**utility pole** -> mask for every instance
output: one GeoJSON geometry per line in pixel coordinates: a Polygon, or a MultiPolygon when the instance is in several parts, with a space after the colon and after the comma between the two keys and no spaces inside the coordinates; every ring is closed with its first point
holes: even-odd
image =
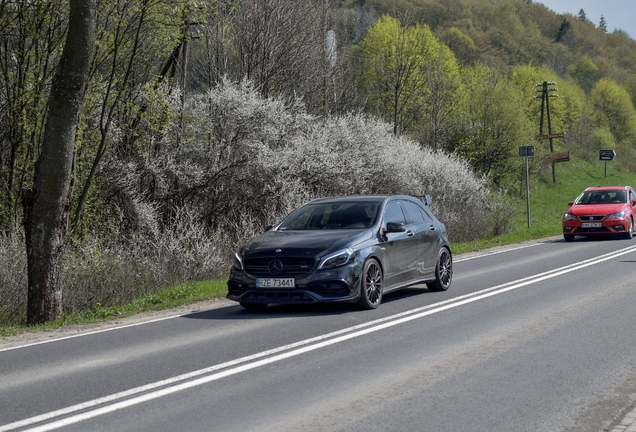
{"type": "MultiPolygon", "coordinates": [[[[551,82],[543,81],[545,82],[536,84],[536,92],[542,95],[535,95],[535,98],[541,98],[541,108],[540,127],[539,134],[537,138],[539,140],[549,139],[550,147],[550,152],[554,154],[553,138],[563,138],[563,133],[558,133],[554,134],[552,130],[549,101],[550,97],[558,97],[558,94],[549,92],[556,92],[558,88],[554,87],[556,83],[552,81],[551,82]],[[545,113],[547,113],[548,134],[544,134],[544,121],[545,113]]],[[[553,182],[556,183],[555,161],[553,159],[551,164],[552,168],[552,172],[553,182]]]]}

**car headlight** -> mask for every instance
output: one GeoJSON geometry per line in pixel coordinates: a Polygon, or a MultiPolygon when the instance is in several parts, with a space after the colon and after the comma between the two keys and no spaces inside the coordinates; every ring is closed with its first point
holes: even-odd
{"type": "Polygon", "coordinates": [[[573,220],[577,220],[577,218],[576,216],[569,213],[565,213],[563,219],[564,221],[573,220]]]}
{"type": "Polygon", "coordinates": [[[626,212],[625,211],[621,211],[619,212],[613,213],[609,215],[608,216],[609,219],[623,219],[625,215],[626,212]]]}
{"type": "Polygon", "coordinates": [[[243,271],[244,271],[244,268],[242,258],[239,252],[236,252],[233,257],[233,266],[236,270],[243,271]]]}
{"type": "Polygon", "coordinates": [[[348,263],[354,253],[354,249],[349,248],[342,250],[338,251],[323,258],[321,263],[317,269],[323,269],[332,268],[344,265],[348,263]]]}

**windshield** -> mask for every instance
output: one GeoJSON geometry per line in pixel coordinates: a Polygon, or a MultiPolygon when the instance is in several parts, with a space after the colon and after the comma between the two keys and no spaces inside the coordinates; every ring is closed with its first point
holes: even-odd
{"type": "Polygon", "coordinates": [[[623,190],[604,190],[600,191],[586,191],[581,194],[574,203],[580,205],[593,204],[608,204],[623,203],[627,202],[626,192],[623,190]]]}
{"type": "Polygon", "coordinates": [[[371,227],[375,221],[379,206],[379,202],[339,202],[337,203],[319,203],[306,205],[297,210],[281,223],[278,230],[308,230],[331,229],[362,229],[371,227]]]}

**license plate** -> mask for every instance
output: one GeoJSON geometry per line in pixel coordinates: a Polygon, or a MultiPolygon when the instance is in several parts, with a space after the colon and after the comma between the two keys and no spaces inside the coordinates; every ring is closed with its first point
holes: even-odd
{"type": "Polygon", "coordinates": [[[598,228],[602,226],[601,222],[583,222],[581,225],[582,228],[598,228]]]}
{"type": "Polygon", "coordinates": [[[256,278],[256,288],[295,288],[295,278],[256,278]]]}

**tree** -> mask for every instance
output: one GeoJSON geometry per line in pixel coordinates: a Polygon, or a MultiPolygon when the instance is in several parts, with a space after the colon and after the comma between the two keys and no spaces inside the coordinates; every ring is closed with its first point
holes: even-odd
{"type": "Polygon", "coordinates": [[[417,125],[417,129],[421,129],[420,136],[420,141],[430,146],[435,150],[448,147],[447,142],[451,140],[453,119],[461,103],[461,97],[463,93],[459,66],[455,57],[450,49],[444,45],[440,44],[439,52],[431,57],[422,71],[423,80],[426,84],[427,90],[422,92],[423,105],[421,122],[417,125]]]}
{"type": "Polygon", "coordinates": [[[568,20],[564,18],[559,28],[556,38],[556,42],[567,44],[571,41],[572,37],[571,25],[568,20]]]}
{"type": "Polygon", "coordinates": [[[607,32],[607,24],[605,19],[603,15],[601,15],[599,25],[599,30],[600,28],[603,32],[607,32]]]}
{"type": "Polygon", "coordinates": [[[75,137],[79,122],[79,116],[88,80],[90,64],[94,50],[96,19],[96,0],[70,0],[68,33],[59,66],[55,74],[50,94],[41,153],[35,165],[33,190],[23,189],[24,221],[28,267],[28,290],[27,323],[32,324],[58,319],[62,314],[62,299],[61,274],[64,245],[64,235],[70,204],[70,187],[75,137]]]}
{"type": "Polygon", "coordinates": [[[385,15],[370,30],[359,46],[367,63],[366,80],[373,110],[393,125],[394,135],[400,135],[411,128],[420,118],[423,112],[423,95],[429,91],[422,73],[431,57],[440,53],[440,44],[427,26],[418,25],[405,29],[398,20],[385,15]]]}
{"type": "MultiPolygon", "coordinates": [[[[468,159],[479,174],[487,175],[496,185],[510,184],[515,178],[519,168],[518,146],[535,145],[536,128],[525,114],[526,101],[521,91],[514,86],[495,70],[482,65],[478,65],[465,72],[467,98],[466,119],[464,123],[465,135],[458,145],[458,153],[468,159]]],[[[535,151],[538,161],[541,154],[547,154],[538,146],[535,151]]]]}
{"type": "Polygon", "coordinates": [[[583,22],[588,22],[588,20],[585,12],[584,9],[580,9],[579,13],[578,14],[578,19],[583,22]]]}
{"type": "Polygon", "coordinates": [[[234,19],[234,49],[236,53],[236,79],[247,79],[253,81],[263,96],[285,95],[292,99],[297,95],[310,95],[326,70],[327,63],[325,46],[326,28],[319,24],[325,24],[325,14],[323,1],[319,0],[298,2],[294,0],[244,0],[233,13],[234,19]]]}
{"type": "MultiPolygon", "coordinates": [[[[74,175],[81,191],[77,200],[72,228],[77,229],[101,162],[109,150],[117,146],[122,153],[134,154],[136,145],[141,135],[140,118],[148,114],[148,95],[153,92],[149,88],[151,81],[156,88],[169,72],[165,71],[155,78],[159,63],[171,53],[169,64],[180,62],[186,55],[179,56],[179,51],[185,48],[189,36],[188,19],[193,19],[189,12],[193,7],[190,0],[176,0],[169,2],[149,0],[124,0],[115,2],[103,2],[98,9],[97,22],[96,50],[90,73],[90,80],[88,93],[91,104],[86,104],[85,115],[94,127],[85,129],[77,149],[74,175]]],[[[180,78],[184,81],[183,64],[180,78]]],[[[186,91],[183,87],[181,91],[182,98],[186,91]]],[[[204,14],[203,6],[199,12],[204,14]]],[[[176,75],[176,67],[172,70],[176,75]]]]}
{"type": "Polygon", "coordinates": [[[590,94],[590,98],[597,112],[597,126],[608,128],[618,143],[631,146],[636,138],[636,111],[627,90],[614,81],[606,78],[602,78],[597,83],[592,90],[590,94]]]}
{"type": "Polygon", "coordinates": [[[446,44],[453,52],[458,60],[465,65],[472,65],[477,57],[477,51],[475,42],[470,37],[466,35],[459,29],[455,27],[451,27],[443,32],[440,38],[440,41],[446,44]]]}
{"type": "Polygon", "coordinates": [[[582,88],[587,91],[590,91],[600,77],[601,75],[598,65],[594,61],[589,55],[583,55],[568,65],[567,72],[571,77],[575,79],[582,88]]]}
{"type": "Polygon", "coordinates": [[[20,192],[32,175],[33,164],[41,147],[41,142],[47,98],[41,96],[49,93],[52,79],[60,55],[69,7],[63,0],[52,0],[47,2],[0,1],[0,39],[2,43],[0,50],[0,191],[0,230],[15,226],[21,215],[19,202],[20,192]]]}
{"type": "Polygon", "coordinates": [[[627,78],[623,84],[630,96],[634,107],[636,107],[636,74],[632,74],[627,78]]]}

